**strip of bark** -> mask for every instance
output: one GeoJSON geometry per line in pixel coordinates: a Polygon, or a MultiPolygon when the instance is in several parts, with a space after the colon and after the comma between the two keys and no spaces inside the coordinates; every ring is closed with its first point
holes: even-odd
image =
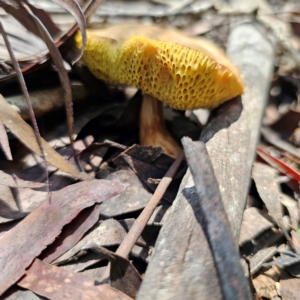
{"type": "Polygon", "coordinates": [[[198,221],[202,226],[212,252],[219,278],[224,299],[232,300],[236,298],[241,299],[251,299],[248,286],[239,261],[240,257],[235,244],[221,197],[217,181],[216,180],[211,162],[204,143],[200,142],[193,142],[188,138],[183,138],[182,141],[187,162],[193,176],[198,197],[200,209],[204,213],[198,221]]]}

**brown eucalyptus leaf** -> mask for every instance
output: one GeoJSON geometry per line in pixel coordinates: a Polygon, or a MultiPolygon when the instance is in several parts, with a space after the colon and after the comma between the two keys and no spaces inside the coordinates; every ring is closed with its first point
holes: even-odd
{"type": "Polygon", "coordinates": [[[40,295],[47,297],[48,299],[59,300],[73,299],[90,300],[98,299],[109,300],[130,300],[131,298],[107,285],[95,285],[95,281],[90,279],[87,277],[78,273],[74,273],[58,267],[48,264],[37,259],[35,259],[33,263],[27,271],[25,276],[18,283],[18,285],[24,288],[29,289],[40,295]]]}
{"type": "MultiPolygon", "coordinates": [[[[0,94],[0,120],[20,141],[27,147],[41,157],[42,155],[33,130],[19,115],[5,100],[0,94]]],[[[49,146],[47,142],[42,139],[42,145],[44,150],[47,155],[47,161],[54,166],[71,175],[76,178],[86,178],[87,175],[78,172],[75,167],[61,157],[54,149],[49,146]]]]}
{"type": "Polygon", "coordinates": [[[124,190],[124,185],[119,183],[102,180],[95,180],[90,182],[80,182],[65,188],[52,195],[22,221],[12,229],[1,237],[0,248],[1,257],[0,264],[1,273],[0,274],[0,296],[4,292],[24,274],[25,270],[37,255],[38,256],[47,245],[51,244],[60,233],[64,225],[69,223],[78,215],[81,210],[92,205],[96,202],[99,203],[108,199],[124,190]]]}
{"type": "Polygon", "coordinates": [[[50,263],[57,258],[77,244],[86,232],[98,221],[100,212],[100,204],[92,207],[87,208],[80,213],[72,222],[68,224],[64,227],[60,236],[56,239],[54,243],[49,246],[45,250],[41,255],[40,259],[41,259],[45,262],[50,263]]]}

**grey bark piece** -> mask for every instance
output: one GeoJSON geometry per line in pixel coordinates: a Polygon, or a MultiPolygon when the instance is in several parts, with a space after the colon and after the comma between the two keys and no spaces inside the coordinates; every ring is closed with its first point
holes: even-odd
{"type": "MultiPolygon", "coordinates": [[[[259,128],[266,100],[270,80],[272,73],[274,50],[272,46],[259,31],[256,27],[250,24],[242,24],[232,30],[228,41],[228,54],[240,71],[245,84],[245,93],[243,97],[243,110],[239,119],[227,128],[221,130],[206,144],[219,186],[225,209],[227,213],[235,239],[237,244],[251,175],[252,166],[255,155],[256,144],[259,137],[259,128]]],[[[220,288],[210,249],[204,234],[195,217],[195,213],[192,208],[198,200],[194,190],[192,177],[189,170],[184,178],[172,207],[171,212],[160,232],[153,255],[147,270],[136,300],[165,299],[222,299],[220,288]]]]}
{"type": "Polygon", "coordinates": [[[274,49],[271,44],[255,26],[250,24],[242,24],[233,30],[229,36],[228,43],[227,54],[238,68],[240,72],[245,85],[245,92],[242,97],[243,105],[243,110],[238,121],[231,125],[228,129],[224,129],[215,134],[214,138],[207,142],[207,149],[211,159],[227,215],[230,222],[234,237],[238,241],[241,223],[250,181],[253,161],[256,154],[256,146],[260,133],[260,125],[269,89],[270,80],[273,72],[273,65],[274,49]]]}
{"type": "Polygon", "coordinates": [[[221,293],[213,260],[208,243],[195,215],[195,211],[199,209],[198,200],[194,187],[194,182],[189,170],[184,178],[180,187],[180,190],[172,207],[171,212],[162,228],[158,238],[154,252],[138,295],[137,299],[216,299],[210,295],[216,295],[217,299],[221,299],[221,293]]]}

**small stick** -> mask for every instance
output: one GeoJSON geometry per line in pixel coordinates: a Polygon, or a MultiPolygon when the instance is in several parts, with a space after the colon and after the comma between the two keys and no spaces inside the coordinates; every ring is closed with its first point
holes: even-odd
{"type": "Polygon", "coordinates": [[[127,234],[117,250],[116,253],[117,254],[124,257],[127,257],[141,234],[143,230],[150,218],[159,202],[163,196],[166,190],[172,181],[173,178],[183,159],[184,155],[183,150],[177,157],[165,175],[160,182],[155,191],[149,202],[134,223],[130,230],[127,234]]]}

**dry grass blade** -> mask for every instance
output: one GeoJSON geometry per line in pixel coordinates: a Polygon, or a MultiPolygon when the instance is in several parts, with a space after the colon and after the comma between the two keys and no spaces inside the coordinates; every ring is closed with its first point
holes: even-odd
{"type": "Polygon", "coordinates": [[[81,57],[84,51],[86,44],[86,32],[85,30],[86,26],[86,22],[85,17],[79,5],[76,1],[77,0],[51,0],[54,2],[58,4],[65,9],[71,13],[74,17],[75,18],[81,33],[82,37],[82,43],[83,45],[81,50],[78,56],[77,57],[73,57],[72,64],[76,63],[81,57]]]}
{"type": "Polygon", "coordinates": [[[154,211],[158,203],[163,196],[167,188],[170,184],[178,168],[179,167],[184,156],[183,152],[181,152],[171,166],[165,175],[160,182],[155,191],[149,202],[136,220],[128,233],[116,252],[116,254],[126,257],[128,256],[131,250],[138,239],[147,223],[154,211]]]}
{"type": "Polygon", "coordinates": [[[230,300],[235,299],[250,299],[249,290],[243,272],[242,268],[239,262],[239,255],[230,227],[220,194],[218,184],[214,175],[213,168],[211,163],[204,143],[200,142],[193,142],[188,138],[183,138],[182,142],[187,161],[192,173],[194,179],[196,191],[199,199],[199,204],[203,214],[202,226],[210,246],[217,270],[223,294],[224,299],[230,300]]]}
{"type": "MultiPolygon", "coordinates": [[[[38,144],[33,130],[19,115],[5,100],[0,94],[0,121],[28,148],[41,157],[42,157],[42,153],[40,148],[38,144]]],[[[49,145],[46,141],[41,138],[41,143],[47,157],[47,162],[54,166],[71,175],[76,178],[85,179],[89,179],[88,174],[78,172],[76,168],[72,164],[67,161],[49,145]]]]}
{"type": "MultiPolygon", "coordinates": [[[[49,50],[51,56],[57,69],[60,80],[65,93],[65,97],[66,109],[67,117],[68,131],[69,136],[75,157],[77,157],[74,147],[73,128],[74,121],[73,114],[72,95],[70,82],[67,71],[64,67],[62,57],[57,47],[54,42],[49,33],[43,24],[31,11],[28,6],[24,6],[35,22],[40,31],[41,35],[49,50]]],[[[80,164],[77,165],[80,167],[80,164]]]]}
{"type": "Polygon", "coordinates": [[[12,160],[12,156],[11,151],[9,146],[9,142],[5,127],[4,126],[2,122],[0,122],[0,146],[2,150],[5,155],[5,156],[8,160],[12,160]]]}

